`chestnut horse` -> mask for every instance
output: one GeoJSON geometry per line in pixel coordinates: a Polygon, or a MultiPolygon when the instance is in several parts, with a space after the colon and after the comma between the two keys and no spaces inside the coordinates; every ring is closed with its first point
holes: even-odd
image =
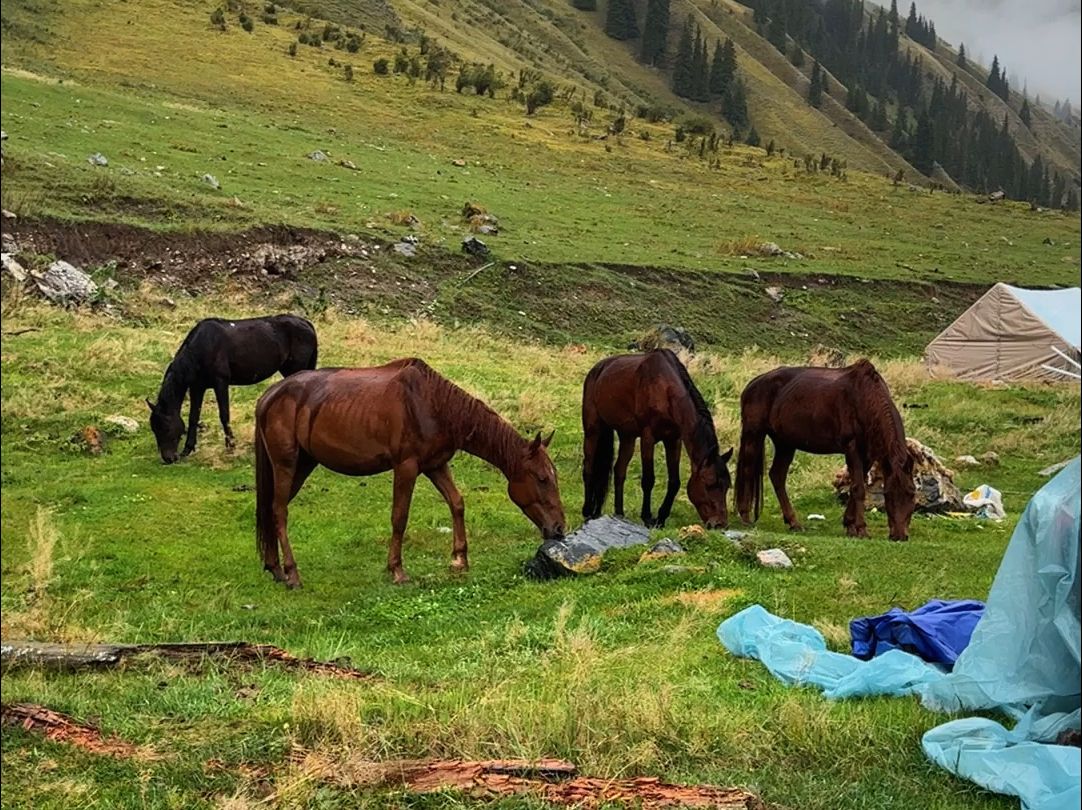
{"type": "Polygon", "coordinates": [[[190,330],[167,368],[155,404],[146,399],[150,412],[150,423],[163,463],[170,464],[177,460],[179,440],[186,430],[181,411],[186,393],[190,396],[189,416],[186,441],[181,455],[187,456],[195,449],[203,398],[208,389],[214,391],[227,449],[233,449],[234,439],[230,424],[229,386],[256,384],[279,372],[285,377],[303,369],[314,369],[317,363],[318,343],[314,327],[308,320],[291,314],[232,320],[213,318],[201,320],[190,330]]]}
{"type": "Polygon", "coordinates": [[[645,525],[662,526],[668,517],[680,485],[681,444],[687,448],[692,468],[686,492],[707,527],[726,527],[728,522],[727,495],[731,482],[727,464],[733,448],[721,455],[710,410],[682,363],[671,350],[663,349],[642,354],[620,355],[603,359],[591,369],[584,382],[582,408],[584,439],[583,483],[585,488],[584,519],[599,517],[606,499],[610,474],[614,472],[615,514],[623,516],[623,489],[636,438],[641,437],[643,499],[641,517],[645,525]],[[651,498],[654,481],[654,447],[658,441],[665,446],[668,481],[666,493],[655,520],[651,513],[651,498]],[[614,465],[613,456],[614,434],[619,436],[619,450],[614,465]]]}
{"type": "Polygon", "coordinates": [[[396,584],[407,581],[400,554],[414,486],[419,475],[426,475],[447,502],[453,522],[452,569],[467,570],[468,564],[463,502],[447,463],[461,449],[494,465],[507,477],[509,497],[541,531],[545,540],[562,536],[565,524],[556,471],[545,449],[552,437],[525,440],[496,412],[434,371],[421,360],[410,358],[371,368],[327,369],[297,373],[277,383],[260,398],[256,410],[256,541],[266,569],[291,588],[301,584],[287,533],[287,506],[318,464],[350,476],[367,476],[393,470],[392,534],[387,566],[396,584]],[[279,544],[285,563],[279,562],[279,544]]]}
{"type": "Polygon", "coordinates": [[[870,463],[878,461],[884,477],[884,495],[891,540],[906,541],[915,501],[915,487],[912,474],[913,461],[908,452],[902,421],[885,382],[870,361],[863,359],[851,366],[838,369],[815,367],[782,367],[759,376],[750,382],[741,395],[742,428],[737,470],[737,509],[742,519],[748,523],[753,509],[756,521],[761,513],[765,436],[771,437],[775,451],[769,474],[787,524],[792,531],[802,529],[786,491],[786,478],[796,450],[819,454],[844,453],[852,486],[842,524],[849,536],[868,537],[864,513],[865,486],[870,463]]]}

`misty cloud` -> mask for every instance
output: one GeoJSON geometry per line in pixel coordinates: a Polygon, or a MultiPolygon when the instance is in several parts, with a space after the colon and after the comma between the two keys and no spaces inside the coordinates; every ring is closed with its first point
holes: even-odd
{"type": "MultiPolygon", "coordinates": [[[[917,11],[935,23],[937,34],[955,47],[964,42],[968,55],[987,67],[995,54],[1007,70],[1012,89],[1020,89],[1027,83],[1031,96],[1039,92],[1044,100],[1070,98],[1075,106],[1082,98],[1082,57],[1080,53],[1080,27],[1082,23],[1082,2],[1078,0],[917,0],[917,11]]],[[[908,2],[899,0],[899,11],[904,19],[908,11],[908,2]]]]}

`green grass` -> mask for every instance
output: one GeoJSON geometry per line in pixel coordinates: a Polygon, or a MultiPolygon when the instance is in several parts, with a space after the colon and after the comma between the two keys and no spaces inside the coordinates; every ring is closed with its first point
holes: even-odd
{"type": "MultiPolygon", "coordinates": [[[[893,186],[881,176],[850,172],[848,181],[806,173],[788,158],[745,147],[722,148],[717,171],[680,143],[666,151],[672,128],[633,120],[628,134],[602,141],[576,136],[568,107],[559,102],[530,120],[510,101],[440,92],[398,77],[376,77],[369,68],[374,56],[393,54],[394,46],[371,36],[360,55],[302,47],[295,60],[284,52],[294,33],[285,25],[219,33],[209,26],[203,5],[158,0],[142,5],[139,25],[126,3],[66,4],[64,14],[52,16],[48,47],[23,39],[5,39],[2,122],[6,132],[3,205],[25,216],[128,221],[166,229],[233,229],[250,223],[281,222],[347,231],[392,231],[387,214],[408,208],[420,218],[426,243],[455,250],[465,231],[459,212],[465,199],[480,201],[499,217],[505,230],[491,241],[497,255],[508,260],[569,264],[587,262],[737,273],[748,267],[814,276],[834,274],[925,283],[1011,281],[1026,284],[1068,284],[1075,278],[1079,252],[1078,217],[1032,212],[1017,204],[981,205],[974,199],[893,186]],[[805,255],[804,261],[749,259],[729,254],[728,245],[754,237],[805,255]],[[347,84],[328,57],[355,63],[357,80],[347,84]],[[94,151],[110,158],[109,167],[92,167],[86,159],[94,151]],[[305,156],[319,148],[332,159],[318,164],[305,156]],[[223,185],[215,192],[200,180],[209,172],[223,185]],[[336,160],[351,160],[360,171],[343,169],[336,160]]],[[[593,135],[615,114],[597,110],[593,135]]]]}
{"type": "MultiPolygon", "coordinates": [[[[306,588],[290,593],[266,579],[252,544],[251,407],[263,386],[233,389],[234,424],[242,447],[227,456],[211,408],[197,454],[173,468],[160,465],[145,426],[133,437],[112,437],[103,457],[85,457],[68,437],[114,412],[144,420],[143,403],[188,324],[205,312],[248,312],[257,303],[238,298],[182,303],[176,312],[153,305],[154,295],[129,293],[123,319],[64,312],[8,297],[4,330],[35,326],[41,330],[3,339],[2,598],[4,636],[128,641],[246,639],[321,658],[345,657],[383,676],[373,683],[348,684],[276,671],[153,664],[98,675],[6,674],[3,701],[37,701],[80,718],[98,718],[103,728],[166,755],[157,762],[112,762],[5,729],[3,806],[192,806],[255,802],[259,788],[234,770],[206,771],[207,759],[269,765],[269,781],[287,806],[440,806],[321,783],[286,761],[290,750],[314,751],[334,761],[434,756],[564,756],[594,775],[656,774],[670,780],[749,785],[769,801],[801,807],[1011,807],[934,769],[920,754],[919,735],[942,719],[905,698],[829,703],[810,690],[784,688],[758,664],[727,656],[713,636],[720,619],[751,603],[818,626],[842,649],[849,618],[933,598],[984,597],[1020,509],[1042,481],[1035,471],[1078,450],[1078,388],[1042,386],[982,387],[928,381],[912,361],[881,363],[898,400],[930,405],[906,412],[907,430],[945,456],[997,450],[1002,466],[959,473],[963,488],[987,481],[1003,490],[1010,517],[1003,525],[917,516],[908,545],[886,544],[883,516],[871,515],[872,542],[846,540],[829,485],[838,458],[798,457],[791,486],[799,513],[822,512],[829,518],[800,536],[786,534],[772,499],[750,547],[782,546],[797,560],[792,573],[756,569],[718,533],[688,542],[687,573],[666,573],[661,563],[638,564],[634,551],[613,556],[594,577],[540,584],[524,581],[519,570],[540,539],[507,499],[500,474],[469,456],[459,456],[453,469],[466,499],[473,568],[465,577],[449,573],[449,515],[434,489],[418,487],[404,557],[415,583],[396,589],[383,574],[390,501],[390,478],[351,479],[318,470],[293,504],[291,530],[306,588]]],[[[415,353],[495,406],[523,431],[556,427],[553,454],[569,516],[580,505],[578,404],[580,380],[600,352],[514,343],[476,328],[444,329],[423,320],[389,329],[330,313],[318,323],[326,364],[371,364],[415,353]]],[[[689,366],[713,405],[723,443],[735,441],[738,392],[772,358],[754,352],[743,356],[697,355],[689,366]]],[[[665,535],[696,518],[683,495],[665,535]]]]}

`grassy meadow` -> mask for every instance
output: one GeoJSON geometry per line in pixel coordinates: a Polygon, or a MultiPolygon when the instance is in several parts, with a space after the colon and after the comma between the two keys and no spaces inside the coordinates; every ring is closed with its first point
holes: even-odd
{"type": "MultiPolygon", "coordinates": [[[[160,464],[145,424],[134,436],[110,435],[104,455],[89,457],[69,441],[73,433],[114,413],[144,421],[143,397],[154,393],[162,369],[193,319],[209,313],[239,315],[278,304],[233,296],[163,307],[154,289],[129,290],[123,316],[60,311],[14,294],[3,300],[2,636],[134,642],[245,639],[328,660],[343,657],[381,676],[367,683],[347,683],[275,670],[157,663],[77,676],[24,671],[4,675],[3,701],[33,701],[99,723],[106,732],[152,748],[160,759],[116,761],[4,729],[3,807],[255,807],[474,807],[467,796],[414,797],[328,783],[296,759],[307,753],[344,774],[363,772],[364,762],[405,757],[567,757],[592,776],[652,774],[674,781],[745,785],[786,807],[1012,807],[938,771],[919,752],[919,735],[942,719],[904,698],[830,703],[811,690],[784,688],[757,663],[730,658],[713,635],[719,620],[752,603],[820,628],[836,649],[846,649],[848,619],[933,598],[984,597],[1021,507],[1042,481],[1035,471],[1078,450],[1078,388],[1047,386],[981,387],[929,380],[915,361],[880,363],[899,402],[929,406],[904,410],[908,431],[944,455],[997,451],[1001,466],[959,472],[962,488],[988,481],[1003,491],[1010,517],[1001,524],[916,516],[909,544],[888,544],[884,516],[870,515],[871,541],[845,539],[829,482],[839,459],[798,456],[790,485],[799,514],[825,513],[801,535],[786,534],[773,498],[746,548],[781,546],[796,560],[790,573],[757,568],[718,532],[690,538],[680,572],[664,569],[672,560],[640,563],[634,550],[608,557],[600,574],[544,584],[525,581],[519,568],[540,543],[536,531],[507,499],[501,474],[469,456],[457,457],[453,470],[466,499],[472,570],[462,577],[449,572],[450,519],[442,498],[424,482],[417,486],[404,555],[414,583],[395,588],[383,573],[389,524],[390,476],[356,480],[317,470],[293,504],[290,529],[306,588],[288,593],[263,574],[253,544],[252,409],[263,385],[233,389],[233,420],[240,448],[228,455],[212,407],[196,454],[171,468],[160,464]]],[[[325,364],[371,364],[414,353],[492,404],[523,432],[556,428],[553,453],[569,518],[581,507],[579,397],[581,378],[604,349],[510,342],[478,328],[450,329],[422,320],[382,326],[329,311],[317,322],[325,364]]],[[[779,358],[751,351],[742,355],[696,354],[688,364],[713,407],[723,443],[736,440],[738,391],[779,358]]],[[[697,519],[682,493],[664,537],[697,519]]],[[[630,505],[638,505],[637,460],[628,481],[630,505]]],[[[525,798],[499,806],[534,806],[525,798]]]]}

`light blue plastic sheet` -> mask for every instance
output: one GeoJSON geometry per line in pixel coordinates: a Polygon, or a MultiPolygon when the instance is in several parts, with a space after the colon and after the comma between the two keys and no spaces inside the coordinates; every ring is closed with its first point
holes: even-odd
{"type": "Polygon", "coordinates": [[[866,662],[827,650],[823,637],[813,628],[772,615],[760,606],[752,606],[723,622],[716,633],[724,646],[737,656],[758,658],[782,682],[818,686],[828,698],[917,694],[928,708],[955,712],[968,709],[997,709],[1018,721],[1011,732],[992,720],[977,717],[953,721],[928,731],[921,742],[927,756],[945,769],[995,791],[1020,797],[1024,810],[1078,810],[1082,796],[1082,759],[1079,748],[1045,744],[1064,729],[1080,727],[1080,630],[1079,617],[1080,489],[1082,485],[1082,461],[1077,458],[1032,498],[1013,534],[987,600],[986,611],[951,674],[897,649],[866,662]]]}

